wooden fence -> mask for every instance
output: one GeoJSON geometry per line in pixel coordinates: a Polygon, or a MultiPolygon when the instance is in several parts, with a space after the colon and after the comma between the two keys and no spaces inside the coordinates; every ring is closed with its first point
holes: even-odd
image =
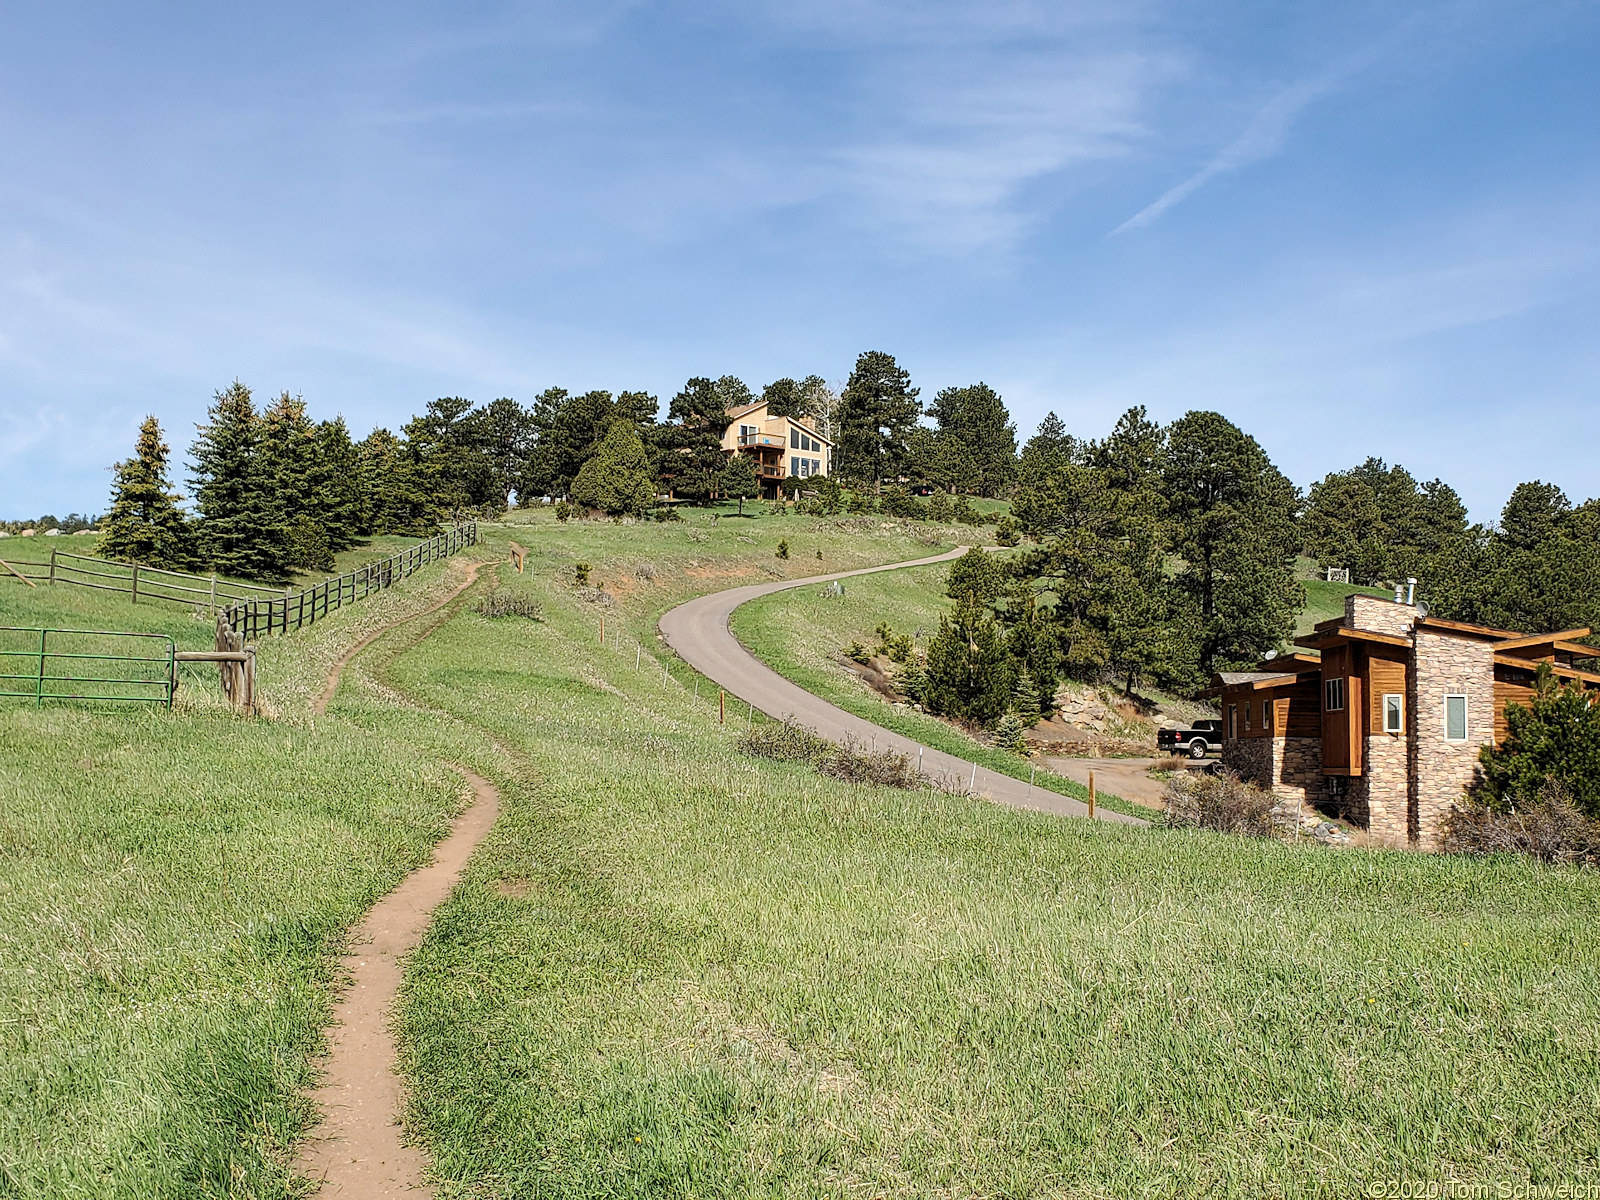
{"type": "Polygon", "coordinates": [[[219,616],[237,638],[246,643],[260,636],[302,628],[344,605],[355,602],[392,585],[428,563],[447,557],[478,542],[477,522],[467,522],[382,560],[295,593],[239,600],[222,609],[219,616]]]}

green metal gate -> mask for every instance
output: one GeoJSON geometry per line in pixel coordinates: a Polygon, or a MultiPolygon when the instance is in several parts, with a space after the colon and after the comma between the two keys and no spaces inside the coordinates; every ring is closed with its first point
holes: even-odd
{"type": "Polygon", "coordinates": [[[21,627],[0,627],[0,697],[32,699],[39,708],[45,700],[58,700],[156,703],[171,707],[177,679],[174,639],[165,634],[21,627]]]}

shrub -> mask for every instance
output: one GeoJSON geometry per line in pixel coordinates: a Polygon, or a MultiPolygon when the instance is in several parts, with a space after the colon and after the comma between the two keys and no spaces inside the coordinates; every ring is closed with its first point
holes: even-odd
{"type": "Polygon", "coordinates": [[[959,600],[954,615],[941,618],[941,629],[929,644],[923,702],[930,711],[982,726],[1000,716],[1009,705],[1013,666],[991,613],[974,598],[959,600]]]}
{"type": "Polygon", "coordinates": [[[507,589],[494,588],[482,597],[474,607],[476,612],[487,618],[497,618],[518,616],[537,621],[543,621],[543,605],[532,597],[507,589]]]}
{"type": "Polygon", "coordinates": [[[1164,819],[1168,826],[1183,828],[1199,828],[1258,837],[1270,837],[1275,832],[1271,814],[1277,802],[1276,797],[1228,772],[1217,774],[1185,770],[1176,773],[1166,786],[1164,819]]]}
{"type": "Polygon", "coordinates": [[[926,505],[919,500],[904,486],[896,485],[884,489],[880,502],[882,511],[885,515],[902,518],[920,518],[926,515],[926,505]]]}
{"type": "Polygon", "coordinates": [[[1008,710],[997,722],[993,737],[993,744],[998,748],[1027,756],[1028,750],[1024,737],[1025,726],[1021,717],[1013,710],[1008,710]]]}
{"type": "Polygon", "coordinates": [[[967,525],[979,525],[984,523],[982,517],[972,506],[968,497],[964,495],[956,496],[952,510],[952,517],[956,522],[967,525]]]}
{"type": "Polygon", "coordinates": [[[1443,845],[1446,852],[1481,855],[1512,852],[1554,864],[1596,863],[1600,858],[1600,822],[1590,819],[1573,804],[1570,793],[1559,784],[1547,781],[1531,804],[1501,812],[1481,798],[1468,798],[1463,805],[1453,808],[1445,821],[1443,845]]]}
{"type": "Polygon", "coordinates": [[[1527,808],[1543,797],[1552,784],[1557,785],[1571,805],[1590,818],[1600,818],[1600,707],[1585,690],[1557,682],[1548,664],[1541,663],[1536,672],[1534,692],[1528,705],[1508,704],[1505,711],[1508,735],[1499,746],[1485,746],[1480,753],[1488,796],[1483,798],[1488,807],[1503,813],[1519,805],[1527,808]]]}
{"type": "Polygon", "coordinates": [[[949,495],[941,491],[937,491],[927,500],[926,511],[928,519],[940,523],[949,523],[952,518],[953,509],[949,495]]]}
{"type": "Polygon", "coordinates": [[[871,657],[871,651],[857,639],[853,641],[845,651],[845,656],[858,663],[865,664],[871,657]]]}
{"type": "Polygon", "coordinates": [[[554,507],[554,515],[559,522],[566,522],[571,518],[574,513],[574,506],[566,500],[561,500],[556,503],[554,507]]]}
{"type": "Polygon", "coordinates": [[[978,547],[973,547],[951,565],[946,581],[946,596],[956,600],[974,598],[982,603],[998,599],[1005,587],[1007,576],[1005,565],[978,547]]]}
{"type": "Polygon", "coordinates": [[[1013,547],[1018,545],[1020,540],[1020,523],[1013,517],[1008,514],[998,520],[996,527],[996,540],[999,545],[1005,547],[1013,547]]]}
{"type": "Polygon", "coordinates": [[[778,761],[802,763],[827,776],[847,782],[909,789],[924,786],[926,782],[912,765],[908,756],[889,751],[863,751],[854,739],[847,739],[844,745],[837,745],[788,717],[776,725],[766,724],[753,728],[741,738],[741,747],[750,754],[778,761]]]}
{"type": "Polygon", "coordinates": [[[663,506],[653,510],[651,515],[656,522],[663,523],[682,521],[682,517],[675,507],[663,506]]]}
{"type": "Polygon", "coordinates": [[[775,555],[779,560],[787,560],[790,555],[790,549],[787,539],[781,539],[776,548],[775,555]]]}
{"type": "Polygon", "coordinates": [[[637,565],[635,569],[635,573],[636,577],[643,581],[648,582],[654,581],[657,576],[657,571],[653,564],[648,562],[644,562],[637,565]]]}
{"type": "Polygon", "coordinates": [[[591,564],[585,561],[579,561],[574,564],[575,580],[577,586],[584,587],[588,586],[591,568],[591,564]]]}
{"type": "Polygon", "coordinates": [[[912,639],[908,634],[897,634],[884,622],[880,622],[874,632],[879,641],[877,652],[886,656],[895,663],[904,664],[911,655],[912,639]]]}

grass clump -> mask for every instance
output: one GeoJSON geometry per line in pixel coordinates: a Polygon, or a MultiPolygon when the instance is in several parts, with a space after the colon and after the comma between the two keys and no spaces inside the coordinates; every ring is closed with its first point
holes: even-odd
{"type": "Polygon", "coordinates": [[[1545,863],[1562,865],[1595,864],[1600,861],[1600,823],[1585,815],[1572,803],[1569,793],[1558,783],[1546,782],[1532,803],[1503,810],[1470,796],[1452,810],[1445,823],[1444,847],[1448,852],[1476,855],[1506,853],[1523,855],[1545,863]]]}
{"type": "Polygon", "coordinates": [[[741,747],[746,753],[778,761],[802,763],[831,778],[850,783],[906,789],[927,786],[929,781],[913,767],[908,756],[889,751],[864,751],[853,738],[842,744],[836,744],[796,722],[791,715],[778,724],[765,724],[751,729],[741,739],[741,747]]]}
{"type": "Polygon", "coordinates": [[[1168,826],[1180,828],[1199,828],[1254,837],[1271,837],[1277,829],[1271,814],[1277,802],[1276,797],[1226,771],[1216,774],[1197,771],[1177,772],[1166,784],[1164,820],[1168,826]]]}
{"type": "Polygon", "coordinates": [[[523,617],[535,621],[543,622],[544,617],[544,606],[537,600],[520,592],[502,588],[492,588],[473,605],[474,611],[487,618],[523,617]]]}

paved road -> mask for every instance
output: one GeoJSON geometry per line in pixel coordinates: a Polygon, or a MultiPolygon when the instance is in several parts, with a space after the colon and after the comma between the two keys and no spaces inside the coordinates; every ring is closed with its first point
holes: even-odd
{"type": "MultiPolygon", "coordinates": [[[[732,635],[728,622],[734,609],[752,599],[790,588],[816,586],[831,580],[950,560],[966,552],[965,546],[945,554],[887,566],[738,587],[700,597],[665,613],[659,627],[670,646],[687,662],[725,690],[776,718],[792,715],[800,723],[837,742],[850,735],[864,745],[897,750],[915,760],[921,751],[924,772],[969,781],[973,776],[973,764],[911,740],[847,712],[798,687],[754,658],[732,635]]],[[[974,791],[980,796],[1019,807],[1073,816],[1088,815],[1085,803],[977,767],[974,791]]],[[[1109,821],[1139,823],[1136,819],[1101,809],[1096,816],[1109,821]]]]}

